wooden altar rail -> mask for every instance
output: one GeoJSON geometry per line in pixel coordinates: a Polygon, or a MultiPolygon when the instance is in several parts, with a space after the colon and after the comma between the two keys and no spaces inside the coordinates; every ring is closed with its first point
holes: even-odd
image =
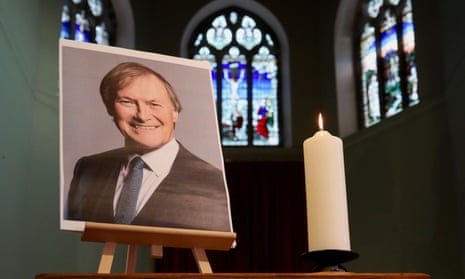
{"type": "Polygon", "coordinates": [[[429,275],[421,273],[363,273],[341,272],[317,272],[313,273],[216,273],[210,274],[188,273],[145,273],[123,274],[114,273],[112,274],[41,274],[36,276],[35,279],[430,279],[429,275]]]}

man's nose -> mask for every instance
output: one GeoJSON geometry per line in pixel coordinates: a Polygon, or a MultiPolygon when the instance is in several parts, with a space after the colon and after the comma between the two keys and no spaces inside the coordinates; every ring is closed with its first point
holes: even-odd
{"type": "Polygon", "coordinates": [[[150,110],[148,106],[143,104],[139,104],[137,107],[136,117],[140,120],[142,121],[146,121],[150,119],[151,115],[150,110]]]}

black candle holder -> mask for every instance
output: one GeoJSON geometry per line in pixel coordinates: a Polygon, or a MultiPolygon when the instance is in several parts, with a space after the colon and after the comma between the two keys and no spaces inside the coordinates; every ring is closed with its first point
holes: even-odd
{"type": "Polygon", "coordinates": [[[353,251],[349,251],[333,249],[328,249],[324,250],[312,251],[302,254],[303,258],[317,265],[313,268],[312,272],[332,271],[347,272],[347,270],[342,264],[357,258],[359,255],[353,251]]]}

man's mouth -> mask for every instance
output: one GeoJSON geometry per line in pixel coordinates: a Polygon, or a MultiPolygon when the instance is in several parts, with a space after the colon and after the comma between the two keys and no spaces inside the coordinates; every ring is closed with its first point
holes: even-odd
{"type": "Polygon", "coordinates": [[[150,130],[155,129],[159,127],[159,125],[139,125],[135,124],[131,126],[137,129],[146,130],[150,130]]]}

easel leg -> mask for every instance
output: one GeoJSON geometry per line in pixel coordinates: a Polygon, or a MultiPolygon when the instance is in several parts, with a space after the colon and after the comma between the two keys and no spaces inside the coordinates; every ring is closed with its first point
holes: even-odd
{"type": "Polygon", "coordinates": [[[137,251],[137,245],[131,245],[133,244],[129,245],[128,246],[126,264],[126,268],[125,272],[128,273],[135,273],[136,269],[137,251]]]}
{"type": "Polygon", "coordinates": [[[163,246],[159,245],[152,245],[151,248],[151,254],[152,258],[159,259],[163,258],[163,246]]]}
{"type": "Polygon", "coordinates": [[[198,267],[200,273],[213,273],[205,251],[204,249],[197,248],[193,248],[192,251],[198,267]]]}
{"type": "Polygon", "coordinates": [[[103,249],[101,258],[98,270],[98,273],[110,273],[115,252],[116,244],[117,243],[111,242],[106,242],[103,249]]]}

